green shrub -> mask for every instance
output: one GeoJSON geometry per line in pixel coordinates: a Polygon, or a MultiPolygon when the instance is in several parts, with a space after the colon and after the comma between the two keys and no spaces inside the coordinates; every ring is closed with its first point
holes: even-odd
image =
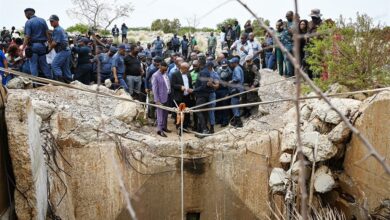
{"type": "Polygon", "coordinates": [[[351,21],[346,23],[342,16],[336,25],[328,24],[323,24],[318,31],[320,37],[314,38],[307,49],[310,55],[307,60],[311,69],[315,74],[320,75],[327,70],[329,76],[328,82],[317,81],[328,85],[334,83],[338,83],[347,87],[352,90],[390,86],[390,71],[388,67],[390,60],[390,50],[389,37],[387,29],[380,25],[374,25],[372,18],[365,15],[357,15],[356,21],[351,21]]]}

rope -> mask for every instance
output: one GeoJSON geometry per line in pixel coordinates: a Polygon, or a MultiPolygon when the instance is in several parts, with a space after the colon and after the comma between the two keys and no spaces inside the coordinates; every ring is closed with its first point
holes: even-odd
{"type": "Polygon", "coordinates": [[[151,106],[162,109],[172,112],[176,112],[178,111],[173,108],[167,107],[165,106],[148,103],[137,101],[139,100],[133,100],[128,98],[122,97],[117,96],[104,93],[90,89],[81,88],[74,85],[68,84],[61,82],[53,80],[40,77],[34,76],[21,72],[0,67],[0,71],[8,72],[9,73],[35,81],[54,85],[61,86],[73,89],[90,93],[97,94],[100,96],[108,97],[123,101],[127,101],[142,105],[146,105],[151,106]]]}
{"type": "MultiPolygon", "coordinates": [[[[215,103],[232,98],[233,97],[240,96],[240,95],[255,91],[259,89],[259,87],[255,87],[257,88],[252,88],[244,91],[240,93],[238,93],[228,96],[218,99],[202,104],[189,108],[191,110],[196,109],[201,107],[206,106],[210,104],[215,103]]],[[[264,87],[272,85],[286,81],[287,81],[296,77],[294,76],[281,80],[277,81],[267,84],[261,85],[261,87],[264,87]]],[[[229,87],[231,85],[228,83],[226,83],[229,87]]],[[[220,83],[223,84],[225,84],[224,83],[220,83]]]]}
{"type": "MultiPolygon", "coordinates": [[[[284,98],[286,99],[281,99],[270,101],[253,102],[244,104],[240,104],[227,106],[223,106],[211,108],[207,108],[195,110],[190,110],[190,112],[201,112],[213,110],[222,110],[235,108],[248,107],[260,105],[270,104],[274,103],[290,101],[294,101],[297,99],[295,98],[284,98]]],[[[367,90],[363,90],[351,92],[338,93],[334,94],[327,95],[324,97],[334,97],[348,95],[358,94],[372,92],[390,91],[390,87],[386,87],[386,88],[373,89],[367,90]]],[[[298,100],[318,99],[320,99],[323,97],[319,96],[307,96],[306,97],[302,97],[298,100]]]]}
{"type": "Polygon", "coordinates": [[[184,113],[182,110],[180,113],[180,119],[181,117],[180,124],[180,132],[181,130],[180,136],[181,154],[181,214],[182,218],[180,219],[184,220],[184,154],[184,150],[183,133],[183,129],[184,113]]]}
{"type": "MultiPolygon", "coordinates": [[[[149,103],[141,102],[140,101],[108,94],[99,92],[89,89],[80,88],[76,86],[40,77],[30,75],[17,71],[6,69],[0,67],[0,71],[7,72],[19,76],[27,78],[31,80],[56,85],[67,87],[73,89],[91,93],[96,94],[97,92],[99,96],[103,96],[112,98],[123,101],[127,101],[142,105],[146,105],[151,106],[162,109],[172,112],[180,113],[181,111],[176,108],[173,108],[149,103]]],[[[225,100],[230,98],[236,96],[253,91],[259,88],[253,88],[252,90],[248,90],[241,93],[236,94],[216,100],[200,105],[185,109],[183,113],[197,112],[201,112],[213,110],[222,110],[236,108],[248,107],[260,105],[271,104],[275,103],[291,101],[295,101],[297,99],[293,98],[277,99],[278,100],[268,101],[254,102],[227,106],[223,106],[211,108],[195,109],[205,105],[219,101],[225,100]]],[[[339,93],[327,95],[324,97],[335,97],[339,96],[350,95],[373,92],[390,91],[390,87],[386,87],[384,88],[372,89],[349,92],[339,93]]],[[[301,97],[299,100],[317,99],[321,99],[321,96],[316,95],[312,96],[301,97]]],[[[264,85],[266,86],[278,83],[293,78],[291,77],[286,79],[264,85]]]]}

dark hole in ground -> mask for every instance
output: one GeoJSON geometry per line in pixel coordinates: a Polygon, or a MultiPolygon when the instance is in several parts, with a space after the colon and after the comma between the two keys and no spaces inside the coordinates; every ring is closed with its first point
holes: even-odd
{"type": "MultiPolygon", "coordinates": [[[[199,175],[203,174],[205,171],[207,162],[207,158],[196,158],[192,159],[184,159],[184,171],[188,172],[192,174],[199,175]]],[[[180,159],[176,160],[178,161],[176,165],[177,165],[178,170],[180,170],[180,166],[181,164],[180,159]]]]}
{"type": "Polygon", "coordinates": [[[198,212],[189,212],[191,213],[187,213],[186,216],[186,220],[200,220],[200,213],[198,212]]]}

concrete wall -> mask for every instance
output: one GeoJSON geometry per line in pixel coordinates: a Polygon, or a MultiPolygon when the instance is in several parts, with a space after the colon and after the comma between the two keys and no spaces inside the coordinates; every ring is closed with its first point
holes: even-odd
{"type": "MultiPolygon", "coordinates": [[[[349,181],[343,181],[341,187],[348,193],[355,197],[356,201],[361,207],[365,207],[369,212],[378,207],[383,199],[390,199],[390,175],[386,173],[378,161],[371,157],[363,161],[361,161],[369,152],[359,139],[354,135],[347,149],[344,162],[345,174],[349,177],[349,181]]],[[[362,114],[356,122],[356,127],[360,130],[363,135],[367,137],[370,142],[380,154],[386,158],[386,163],[390,165],[390,92],[382,93],[377,96],[373,96],[373,98],[365,101],[360,110],[362,114]]],[[[355,215],[364,214],[364,211],[356,210],[355,215]]]]}
{"type": "MultiPolygon", "coordinates": [[[[7,106],[6,117],[9,141],[9,152],[12,159],[13,167],[15,176],[16,186],[19,189],[15,193],[16,212],[19,219],[46,219],[47,203],[47,173],[40,135],[40,118],[34,114],[29,96],[17,96],[12,102],[8,102],[7,106]],[[19,191],[23,193],[22,195],[19,191]]],[[[12,94],[9,96],[12,98],[12,94]]]]}
{"type": "MultiPolygon", "coordinates": [[[[186,166],[184,178],[184,201],[185,213],[190,212],[200,212],[200,219],[265,219],[270,210],[267,208],[268,196],[268,171],[266,158],[245,151],[237,152],[230,151],[217,153],[211,157],[206,158],[202,161],[196,160],[186,160],[186,166]]],[[[154,219],[169,220],[180,219],[181,213],[181,192],[180,171],[175,172],[153,175],[143,184],[136,199],[132,201],[139,219],[151,220],[154,219]]],[[[129,219],[125,211],[117,219],[129,219]]]]}

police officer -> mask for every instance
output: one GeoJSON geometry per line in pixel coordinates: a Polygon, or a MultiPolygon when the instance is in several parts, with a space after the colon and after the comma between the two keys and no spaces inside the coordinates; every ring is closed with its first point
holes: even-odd
{"type": "MultiPolygon", "coordinates": [[[[232,80],[228,82],[231,84],[230,93],[231,95],[243,92],[244,88],[243,89],[244,78],[244,74],[243,70],[239,64],[240,60],[239,58],[235,57],[234,57],[228,62],[230,63],[233,70],[232,76],[232,80]]],[[[240,118],[240,108],[236,107],[232,109],[233,115],[234,117],[232,122],[231,123],[232,126],[237,127],[243,127],[243,124],[240,118]]],[[[240,104],[240,96],[236,96],[231,98],[231,105],[236,105],[240,104]]]]}
{"type": "Polygon", "coordinates": [[[38,76],[39,68],[43,73],[46,78],[52,78],[51,72],[46,60],[47,48],[46,44],[48,39],[48,27],[45,20],[41,18],[35,16],[35,10],[31,8],[24,9],[25,17],[28,19],[25,25],[24,32],[25,36],[23,46],[23,50],[27,49],[26,50],[26,55],[29,59],[30,67],[31,74],[34,76],[38,76]]]}
{"type": "Polygon", "coordinates": [[[113,56],[112,65],[112,72],[113,76],[111,80],[112,80],[117,88],[119,85],[125,89],[127,91],[128,91],[128,87],[124,79],[125,70],[124,57],[126,53],[126,46],[125,44],[121,44],[118,48],[118,52],[113,56]]]}
{"type": "Polygon", "coordinates": [[[68,37],[65,31],[59,24],[59,17],[56,15],[51,15],[49,19],[51,25],[54,29],[52,34],[52,38],[49,49],[55,49],[56,53],[52,63],[52,68],[54,75],[54,79],[64,82],[70,82],[72,79],[72,74],[70,70],[71,57],[71,53],[68,41],[68,37]]]}
{"type": "Polygon", "coordinates": [[[154,51],[156,56],[162,57],[163,55],[163,49],[165,45],[163,41],[160,38],[160,36],[157,36],[157,39],[153,41],[152,46],[154,46],[154,51]]]}
{"type": "Polygon", "coordinates": [[[92,64],[93,60],[91,47],[87,46],[90,41],[87,37],[83,37],[79,39],[78,43],[78,47],[76,47],[72,48],[72,52],[77,53],[78,55],[76,72],[75,73],[74,79],[79,81],[87,85],[91,84],[91,80],[93,71],[93,66],[92,64]]]}
{"type": "Polygon", "coordinates": [[[98,58],[100,63],[101,76],[100,77],[102,83],[106,81],[104,80],[110,79],[112,76],[112,62],[114,54],[117,52],[117,48],[113,46],[112,46],[108,49],[110,50],[106,53],[103,53],[99,54],[98,58]]]}

